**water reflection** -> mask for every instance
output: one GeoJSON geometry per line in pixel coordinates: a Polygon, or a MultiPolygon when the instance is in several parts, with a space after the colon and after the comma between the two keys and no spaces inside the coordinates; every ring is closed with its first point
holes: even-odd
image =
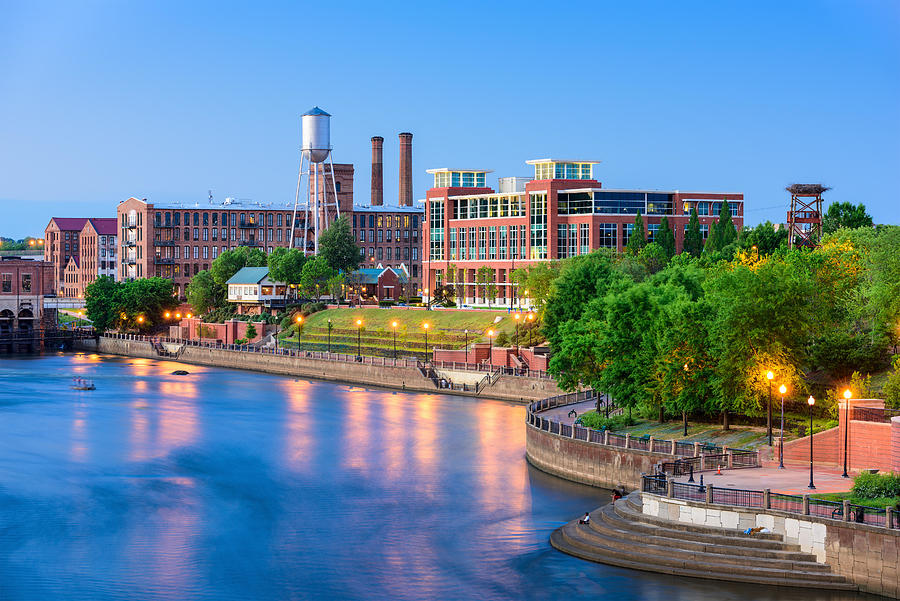
{"type": "Polygon", "coordinates": [[[524,459],[523,407],[514,404],[421,394],[407,394],[229,370],[87,355],[0,360],[0,600],[89,599],[93,601],[247,599],[535,599],[590,598],[690,600],[747,599],[856,599],[854,595],[832,595],[678,579],[591,564],[554,551],[547,539],[556,526],[607,500],[606,492],[563,481],[528,467],[524,459]],[[75,395],[68,386],[75,370],[97,381],[97,391],[75,395]],[[189,376],[172,376],[179,367],[191,372],[189,376]]]}

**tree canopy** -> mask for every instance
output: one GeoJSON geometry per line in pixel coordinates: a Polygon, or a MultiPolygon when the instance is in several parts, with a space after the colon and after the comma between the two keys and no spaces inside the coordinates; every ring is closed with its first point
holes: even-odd
{"type": "Polygon", "coordinates": [[[822,225],[824,233],[833,233],[842,228],[854,229],[864,227],[870,227],[874,224],[872,218],[867,212],[863,203],[854,206],[851,202],[831,202],[825,214],[822,219],[822,225]]]}
{"type": "Polygon", "coordinates": [[[228,251],[223,252],[212,262],[210,270],[213,280],[219,285],[224,287],[229,279],[244,267],[262,267],[267,265],[267,256],[265,252],[259,248],[247,247],[242,246],[228,251]]]}
{"type": "Polygon", "coordinates": [[[320,234],[318,243],[319,255],[323,257],[331,269],[338,271],[349,272],[358,268],[361,256],[359,248],[353,236],[348,216],[342,215],[320,234]]]}
{"type": "Polygon", "coordinates": [[[116,282],[107,276],[102,276],[86,287],[85,293],[87,316],[98,330],[133,328],[143,330],[164,322],[164,312],[175,310],[179,301],[174,297],[172,281],[164,278],[150,278],[116,282]]]}

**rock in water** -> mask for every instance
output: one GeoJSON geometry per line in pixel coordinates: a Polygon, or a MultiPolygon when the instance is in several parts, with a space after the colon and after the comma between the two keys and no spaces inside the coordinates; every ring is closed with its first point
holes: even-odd
{"type": "Polygon", "coordinates": [[[173,375],[189,375],[189,372],[184,370],[177,370],[172,372],[173,375]]]}

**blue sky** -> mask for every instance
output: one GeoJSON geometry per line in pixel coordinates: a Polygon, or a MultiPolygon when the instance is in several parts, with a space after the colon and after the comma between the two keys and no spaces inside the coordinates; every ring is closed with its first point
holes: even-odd
{"type": "Polygon", "coordinates": [[[594,173],[604,186],[744,192],[748,223],[783,220],[789,198],[783,187],[794,182],[820,182],[832,187],[825,200],[863,202],[878,222],[900,223],[896,178],[900,163],[900,2],[885,1],[753,2],[416,3],[42,2],[0,2],[0,235],[20,237],[41,232],[51,216],[113,216],[117,202],[132,195],[158,201],[204,201],[208,195],[292,202],[298,164],[299,115],[316,104],[331,112],[335,161],[356,164],[356,202],[369,201],[370,136],[385,137],[385,200],[397,203],[397,133],[413,131],[414,194],[421,199],[431,183],[426,168],[447,166],[494,169],[494,176],[531,174],[525,160],[550,156],[601,160],[594,173]]]}

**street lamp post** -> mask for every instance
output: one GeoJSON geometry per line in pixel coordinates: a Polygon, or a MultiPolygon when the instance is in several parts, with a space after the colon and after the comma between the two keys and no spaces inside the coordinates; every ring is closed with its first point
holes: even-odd
{"type": "Polygon", "coordinates": [[[769,447],[771,447],[773,443],[772,412],[772,379],[774,378],[774,374],[772,371],[768,371],[766,375],[768,382],[768,395],[767,418],[767,434],[769,447]]]}
{"type": "Polygon", "coordinates": [[[514,316],[515,322],[515,337],[516,353],[518,356],[519,350],[519,338],[518,334],[519,328],[519,320],[521,319],[521,315],[517,312],[514,316]]]}
{"type": "Polygon", "coordinates": [[[842,477],[849,478],[848,469],[848,436],[850,424],[849,401],[852,395],[851,391],[849,389],[845,389],[843,395],[845,399],[844,440],[843,472],[842,477]]]}
{"type": "Polygon", "coordinates": [[[361,328],[363,323],[361,319],[357,319],[356,323],[358,330],[358,334],[357,338],[358,340],[357,357],[357,361],[361,361],[361,328]]]}
{"type": "Polygon", "coordinates": [[[785,469],[783,460],[784,458],[783,448],[784,440],[784,396],[787,390],[786,386],[782,384],[779,389],[781,396],[781,420],[780,437],[779,460],[780,458],[779,467],[781,469],[785,469]]]}
{"type": "Polygon", "coordinates": [[[328,319],[327,321],[328,331],[328,349],[329,355],[331,352],[331,335],[333,326],[332,319],[328,319]]]}
{"type": "Polygon", "coordinates": [[[426,321],[423,325],[425,336],[425,361],[427,364],[428,360],[428,333],[429,325],[426,321]]]}
{"type": "Polygon", "coordinates": [[[393,333],[393,356],[396,361],[397,356],[396,343],[396,330],[398,326],[398,322],[397,321],[393,321],[391,325],[392,325],[393,333]]]}
{"type": "Polygon", "coordinates": [[[815,403],[815,398],[811,396],[808,398],[810,425],[810,430],[809,434],[810,442],[810,482],[808,488],[811,489],[815,489],[813,478],[813,422],[812,409],[815,403]]]}
{"type": "Polygon", "coordinates": [[[464,332],[465,336],[465,361],[467,365],[468,363],[468,331],[467,328],[464,332]]]}
{"type": "Polygon", "coordinates": [[[489,363],[491,371],[493,367],[492,356],[492,346],[494,331],[492,330],[488,330],[489,344],[489,363]]]}

